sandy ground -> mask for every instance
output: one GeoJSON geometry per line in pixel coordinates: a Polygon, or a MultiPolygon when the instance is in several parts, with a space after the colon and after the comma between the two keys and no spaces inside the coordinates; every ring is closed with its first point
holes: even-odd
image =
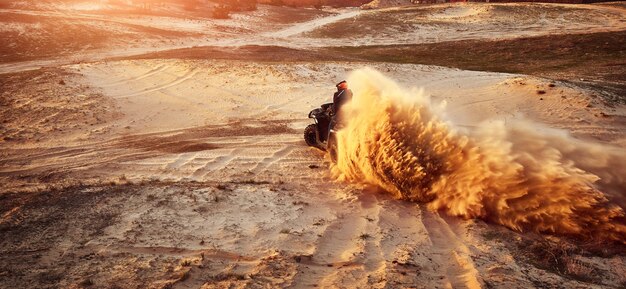
{"type": "MultiPolygon", "coordinates": [[[[3,214],[3,230],[10,238],[3,244],[4,252],[3,284],[78,286],[86,282],[101,286],[116,284],[124,288],[149,284],[157,287],[172,283],[176,288],[241,286],[338,287],[508,287],[551,286],[555,287],[622,286],[624,258],[618,255],[607,258],[571,254],[576,274],[544,271],[537,256],[520,249],[536,242],[536,235],[522,235],[477,221],[454,219],[430,212],[417,204],[393,200],[388,195],[331,180],[323,153],[304,145],[300,132],[308,122],[303,116],[318,104],[328,100],[329,85],[363,63],[284,64],[256,64],[234,61],[138,60],[74,65],[61,68],[66,85],[52,85],[64,89],[86,88],[104,105],[91,111],[105,121],[62,133],[47,132],[45,124],[28,125],[46,136],[33,143],[26,131],[16,133],[17,142],[4,142],[2,167],[3,191],[25,192],[5,195],[7,208],[3,214]],[[37,270],[23,269],[12,260],[37,264],[37,270]],[[29,193],[45,185],[44,194],[29,193]],[[18,230],[24,226],[38,228],[27,231],[18,230]]],[[[513,119],[522,115],[568,130],[580,138],[594,138],[624,146],[623,109],[605,107],[587,91],[561,83],[519,75],[473,72],[427,66],[382,64],[373,66],[406,86],[424,87],[436,100],[447,100],[453,120],[466,128],[483,120],[513,119]]],[[[33,90],[48,83],[31,85],[33,90]]]]}
{"type": "MultiPolygon", "coordinates": [[[[530,119],[549,127],[562,129],[577,138],[622,149],[626,146],[626,107],[608,102],[597,96],[601,92],[573,84],[523,75],[468,71],[426,65],[346,62],[293,62],[287,63],[222,60],[153,59],[77,62],[33,71],[19,71],[42,61],[5,64],[1,77],[0,206],[0,288],[489,288],[622,288],[626,283],[626,253],[621,245],[587,243],[556,236],[517,232],[478,220],[465,220],[430,211],[422,204],[397,200],[375,188],[335,180],[329,171],[330,163],[325,153],[306,146],[302,138],[308,111],[329,100],[336,81],[348,77],[353,70],[367,66],[376,69],[405,87],[423,88],[437,104],[446,101],[448,116],[457,127],[469,130],[483,121],[530,119]]],[[[273,37],[289,39],[341,21],[363,17],[365,12],[348,11],[327,21],[318,19],[293,26],[274,23],[273,37]]],[[[493,12],[501,7],[518,9],[524,5],[491,5],[489,9],[476,11],[478,6],[441,7],[426,16],[441,21],[454,21],[493,12]]],[[[604,30],[623,29],[615,10],[583,6],[605,16],[604,30]]],[[[528,32],[598,30],[600,25],[582,21],[571,29],[556,25],[528,32]]],[[[507,38],[520,36],[510,27],[497,35],[507,38]]]]}

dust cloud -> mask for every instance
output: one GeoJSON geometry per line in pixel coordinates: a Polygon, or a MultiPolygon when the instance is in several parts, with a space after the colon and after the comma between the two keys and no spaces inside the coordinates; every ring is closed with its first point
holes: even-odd
{"type": "Polygon", "coordinates": [[[375,70],[363,69],[353,72],[348,80],[354,93],[353,101],[346,105],[347,122],[338,135],[338,162],[332,169],[338,179],[375,185],[399,198],[426,203],[430,209],[465,218],[480,218],[519,231],[529,231],[570,236],[585,239],[610,240],[626,244],[626,223],[623,210],[626,184],[626,153],[621,149],[571,138],[565,131],[552,129],[529,121],[506,122],[496,121],[485,122],[468,131],[459,129],[446,118],[445,103],[435,105],[423,91],[404,89],[375,70]]]}

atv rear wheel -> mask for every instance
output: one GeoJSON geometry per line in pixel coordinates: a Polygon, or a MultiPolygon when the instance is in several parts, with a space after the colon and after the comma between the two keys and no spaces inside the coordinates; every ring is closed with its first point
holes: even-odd
{"type": "Polygon", "coordinates": [[[310,124],[305,128],[304,133],[304,139],[308,146],[318,147],[317,131],[317,127],[316,124],[310,124]]]}

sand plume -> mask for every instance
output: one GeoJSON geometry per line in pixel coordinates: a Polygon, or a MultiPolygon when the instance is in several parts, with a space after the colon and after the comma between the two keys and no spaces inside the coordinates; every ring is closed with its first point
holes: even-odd
{"type": "Polygon", "coordinates": [[[626,165],[626,154],[620,149],[573,139],[564,131],[551,129],[525,120],[505,124],[501,121],[484,122],[468,132],[457,129],[445,118],[445,105],[434,105],[422,91],[401,89],[395,82],[370,69],[354,71],[349,80],[354,94],[353,101],[346,106],[349,121],[339,133],[339,150],[338,163],[333,168],[334,174],[341,179],[376,185],[400,198],[428,203],[429,208],[465,218],[478,218],[497,223],[518,231],[531,231],[626,242],[626,230],[623,207],[626,165]]]}

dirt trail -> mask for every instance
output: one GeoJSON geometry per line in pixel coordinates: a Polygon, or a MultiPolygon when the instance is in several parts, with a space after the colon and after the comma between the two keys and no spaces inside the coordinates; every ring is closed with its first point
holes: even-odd
{"type": "Polygon", "coordinates": [[[346,19],[354,18],[363,13],[363,11],[359,10],[353,11],[343,11],[338,13],[338,14],[320,18],[307,22],[295,24],[288,28],[277,31],[264,34],[265,37],[276,38],[284,38],[311,31],[330,24],[346,19]]]}

